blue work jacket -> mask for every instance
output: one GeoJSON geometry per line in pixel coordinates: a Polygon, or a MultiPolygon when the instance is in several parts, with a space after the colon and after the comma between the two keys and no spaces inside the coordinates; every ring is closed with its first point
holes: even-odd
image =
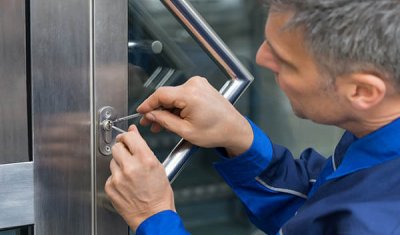
{"type": "MultiPolygon", "coordinates": [[[[292,155],[286,148],[272,144],[268,137],[251,122],[255,139],[250,149],[241,155],[232,159],[224,158],[214,165],[216,169],[234,191],[246,207],[250,220],[260,229],[270,235],[281,234],[290,235],[305,234],[336,235],[400,235],[400,118],[370,134],[359,139],[349,132],[345,132],[330,158],[325,158],[312,149],[305,150],[298,159],[294,159],[292,155]]],[[[171,211],[164,211],[154,215],[143,222],[137,230],[137,235],[174,235],[189,234],[185,229],[179,216],[171,211]]]]}

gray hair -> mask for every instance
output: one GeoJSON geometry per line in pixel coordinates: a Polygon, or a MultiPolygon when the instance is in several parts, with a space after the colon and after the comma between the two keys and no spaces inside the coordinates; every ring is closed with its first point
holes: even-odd
{"type": "Polygon", "coordinates": [[[271,11],[283,11],[290,10],[294,11],[294,15],[286,27],[304,27],[304,37],[306,45],[320,66],[321,71],[328,73],[331,77],[335,77],[354,72],[370,72],[379,75],[385,79],[392,80],[400,91],[400,0],[267,0],[271,6],[271,11]]]}

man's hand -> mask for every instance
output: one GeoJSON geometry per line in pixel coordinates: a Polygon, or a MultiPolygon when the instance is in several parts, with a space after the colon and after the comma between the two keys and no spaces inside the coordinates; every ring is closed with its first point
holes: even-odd
{"type": "Polygon", "coordinates": [[[253,135],[251,127],[247,120],[216,90],[210,85],[206,79],[199,77],[194,77],[189,80],[183,85],[175,87],[164,87],[160,88],[139,106],[137,111],[146,115],[141,120],[141,125],[148,125],[152,124],[152,130],[156,132],[161,130],[161,128],[165,128],[173,132],[192,143],[201,147],[224,147],[230,155],[235,156],[245,152],[250,146],[253,140],[253,135]]]}
{"type": "Polygon", "coordinates": [[[159,212],[166,210],[171,210],[175,211],[173,192],[162,165],[155,156],[141,136],[135,126],[131,126],[128,132],[121,135],[117,136],[116,143],[112,149],[113,158],[110,163],[111,175],[108,179],[105,186],[105,191],[111,200],[114,207],[125,220],[132,229],[136,230],[139,225],[147,218],[159,212]]]}

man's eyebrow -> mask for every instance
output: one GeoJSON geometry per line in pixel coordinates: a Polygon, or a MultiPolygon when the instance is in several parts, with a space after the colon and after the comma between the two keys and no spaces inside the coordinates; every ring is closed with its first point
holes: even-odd
{"type": "Polygon", "coordinates": [[[275,56],[281,61],[289,65],[294,68],[296,67],[288,60],[284,58],[279,54],[275,48],[268,39],[269,38],[265,37],[265,42],[267,43],[271,50],[274,55],[275,56]]]}

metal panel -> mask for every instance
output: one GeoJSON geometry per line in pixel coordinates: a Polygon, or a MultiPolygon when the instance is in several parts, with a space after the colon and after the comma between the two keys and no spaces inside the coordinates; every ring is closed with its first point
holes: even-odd
{"type": "MultiPolygon", "coordinates": [[[[95,105],[96,111],[105,106],[110,106],[114,108],[117,116],[123,116],[127,114],[128,106],[128,19],[127,0],[96,0],[94,7],[94,60],[95,92],[95,105]]],[[[119,234],[128,234],[128,227],[119,215],[106,209],[110,205],[104,194],[104,185],[106,180],[110,174],[109,167],[110,157],[102,155],[96,146],[96,175],[97,221],[96,226],[98,235],[119,234]]]]}
{"type": "Polygon", "coordinates": [[[0,165],[0,229],[29,225],[34,223],[33,208],[33,165],[32,161],[27,163],[19,163],[0,165]]]}
{"type": "Polygon", "coordinates": [[[26,59],[25,14],[25,0],[5,0],[0,2],[0,147],[1,151],[0,156],[0,164],[20,162],[29,160],[27,100],[26,73],[26,59]]]}
{"type": "Polygon", "coordinates": [[[85,235],[94,233],[92,226],[93,222],[92,163],[92,111],[91,35],[91,2],[80,0],[36,0],[31,2],[31,39],[33,115],[34,192],[35,200],[35,234],[48,235],[85,235]]]}

